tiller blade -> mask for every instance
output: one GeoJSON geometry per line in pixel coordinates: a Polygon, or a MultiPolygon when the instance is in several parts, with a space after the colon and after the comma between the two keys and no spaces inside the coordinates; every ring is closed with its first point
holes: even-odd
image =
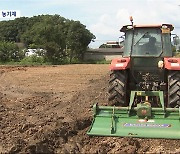
{"type": "Polygon", "coordinates": [[[118,136],[122,137],[124,136],[129,137],[152,138],[159,138],[176,139],[180,139],[180,108],[164,108],[163,91],[154,92],[134,91],[131,94],[131,98],[129,107],[123,107],[103,106],[99,106],[96,104],[93,106],[94,118],[91,126],[87,134],[97,136],[118,136]],[[152,108],[147,102],[143,103],[137,105],[137,107],[132,107],[134,99],[137,94],[141,94],[143,96],[150,96],[154,95],[160,97],[160,102],[162,106],[161,108],[152,108]]]}

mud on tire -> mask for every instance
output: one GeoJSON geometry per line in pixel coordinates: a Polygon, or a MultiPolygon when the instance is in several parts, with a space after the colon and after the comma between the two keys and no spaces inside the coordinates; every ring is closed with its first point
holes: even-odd
{"type": "Polygon", "coordinates": [[[110,72],[109,88],[108,90],[109,94],[109,98],[108,98],[111,104],[112,105],[125,106],[126,104],[126,93],[127,75],[126,71],[114,71],[110,72]]]}
{"type": "Polygon", "coordinates": [[[178,71],[170,71],[168,74],[168,106],[171,107],[176,107],[180,106],[180,72],[178,71]]]}

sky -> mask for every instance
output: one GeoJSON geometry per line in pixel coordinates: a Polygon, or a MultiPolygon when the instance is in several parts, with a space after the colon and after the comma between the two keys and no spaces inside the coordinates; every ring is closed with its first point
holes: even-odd
{"type": "MultiPolygon", "coordinates": [[[[98,47],[102,44],[108,41],[118,41],[120,36],[124,34],[119,31],[123,25],[130,24],[129,16],[133,16],[134,24],[155,24],[168,23],[173,24],[175,28],[173,32],[174,33],[180,36],[180,0],[0,0],[0,10],[19,10],[22,17],[30,17],[38,15],[46,14],[50,14],[52,15],[57,14],[68,19],[77,20],[86,26],[96,37],[95,42],[90,43],[89,47],[94,48],[98,47]]],[[[0,17],[0,21],[5,19],[1,18],[0,17]]]]}

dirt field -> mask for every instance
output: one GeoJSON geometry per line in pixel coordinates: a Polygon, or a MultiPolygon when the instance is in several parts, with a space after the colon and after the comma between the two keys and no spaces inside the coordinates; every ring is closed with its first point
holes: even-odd
{"type": "Polygon", "coordinates": [[[111,137],[90,137],[86,135],[86,133],[91,123],[92,117],[91,106],[96,102],[102,105],[107,105],[108,67],[108,65],[65,65],[61,66],[35,67],[10,67],[1,66],[0,69],[0,147],[0,153],[166,153],[180,153],[180,140],[150,139],[146,139],[111,137]]]}

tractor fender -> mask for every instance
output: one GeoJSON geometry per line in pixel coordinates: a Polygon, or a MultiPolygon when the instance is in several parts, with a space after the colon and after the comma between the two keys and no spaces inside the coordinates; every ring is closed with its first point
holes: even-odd
{"type": "Polygon", "coordinates": [[[172,57],[167,57],[169,58],[165,57],[164,60],[164,68],[168,70],[180,70],[180,58],[172,57]]]}
{"type": "Polygon", "coordinates": [[[124,57],[122,58],[113,59],[110,66],[110,70],[124,70],[129,68],[130,66],[130,58],[129,57],[125,58],[124,57]]]}

